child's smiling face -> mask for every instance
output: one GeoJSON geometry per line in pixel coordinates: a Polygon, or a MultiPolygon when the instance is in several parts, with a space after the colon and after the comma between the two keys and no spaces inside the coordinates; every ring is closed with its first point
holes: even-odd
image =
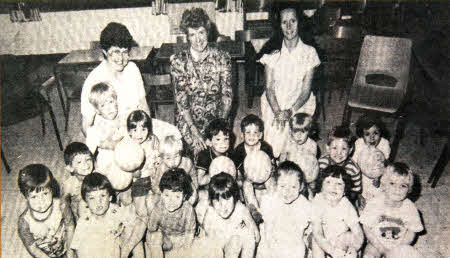
{"type": "Polygon", "coordinates": [[[219,216],[224,219],[228,219],[231,215],[233,212],[235,208],[235,201],[233,197],[231,197],[227,199],[223,198],[219,198],[219,200],[214,199],[212,202],[213,206],[214,209],[219,216]]]}
{"type": "Polygon", "coordinates": [[[332,140],[330,144],[327,147],[329,153],[332,160],[338,164],[339,164],[345,161],[348,157],[351,150],[346,140],[345,140],[341,138],[337,138],[337,139],[332,140]]]}
{"type": "Polygon", "coordinates": [[[363,132],[363,139],[366,145],[373,146],[377,146],[381,139],[381,133],[379,128],[375,125],[374,125],[368,129],[364,129],[363,132]]]}
{"type": "Polygon", "coordinates": [[[35,190],[35,191],[29,193],[26,199],[27,199],[28,205],[33,212],[39,213],[43,213],[47,212],[52,205],[53,203],[53,197],[52,192],[49,188],[45,188],[39,191],[39,192],[35,190]]]}
{"type": "Polygon", "coordinates": [[[107,189],[103,189],[99,190],[96,190],[89,192],[86,193],[86,200],[88,207],[92,214],[96,215],[97,216],[102,216],[108,211],[112,197],[109,193],[107,189]]]}
{"type": "Polygon", "coordinates": [[[136,125],[136,127],[129,130],[129,134],[130,138],[134,140],[140,144],[144,142],[147,139],[149,135],[149,131],[147,127],[145,126],[144,125],[144,121],[139,121],[136,125]]]}
{"type": "Polygon", "coordinates": [[[97,106],[97,110],[100,115],[104,118],[108,120],[114,120],[116,117],[118,113],[118,109],[117,100],[113,97],[115,96],[110,95],[102,99],[98,105],[97,106]]]}
{"type": "Polygon", "coordinates": [[[74,156],[72,160],[71,165],[69,165],[69,170],[74,171],[72,172],[82,176],[85,176],[89,174],[93,171],[94,165],[91,155],[85,154],[79,154],[74,156]]]}
{"type": "Polygon", "coordinates": [[[244,129],[243,136],[245,144],[245,145],[250,146],[254,146],[259,143],[261,139],[263,134],[260,129],[256,124],[248,124],[244,129]]]}
{"type": "Polygon", "coordinates": [[[342,178],[338,178],[330,176],[325,178],[322,184],[322,189],[321,191],[325,198],[327,200],[333,203],[336,203],[341,200],[344,195],[345,185],[345,183],[342,178]]]}
{"type": "Polygon", "coordinates": [[[288,174],[286,173],[281,173],[277,181],[277,191],[279,195],[279,196],[283,201],[283,202],[287,204],[291,204],[293,202],[298,198],[300,194],[301,187],[297,174],[293,173],[288,174]]]}
{"type": "Polygon", "coordinates": [[[184,196],[183,192],[179,191],[175,191],[167,189],[163,189],[161,196],[163,203],[164,207],[170,212],[173,212],[179,209],[182,205],[184,200],[184,196]]]}
{"type": "Polygon", "coordinates": [[[229,148],[230,142],[229,135],[225,135],[221,130],[218,134],[213,136],[211,140],[207,140],[207,143],[211,148],[216,155],[220,155],[225,153],[229,148]]]}
{"type": "Polygon", "coordinates": [[[167,152],[162,154],[162,160],[167,167],[170,168],[176,168],[180,165],[182,158],[181,152],[179,151],[170,151],[172,152],[167,152]]]}

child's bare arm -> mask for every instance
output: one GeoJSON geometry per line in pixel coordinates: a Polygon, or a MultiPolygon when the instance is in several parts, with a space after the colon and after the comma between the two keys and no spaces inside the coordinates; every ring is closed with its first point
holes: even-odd
{"type": "Polygon", "coordinates": [[[75,223],[73,214],[71,208],[70,204],[63,201],[62,201],[60,205],[61,205],[61,210],[63,211],[63,215],[64,223],[66,227],[66,232],[67,236],[66,243],[65,242],[67,252],[66,255],[68,258],[77,257],[75,253],[71,248],[70,250],[70,245],[72,241],[75,230],[75,223]]]}
{"type": "Polygon", "coordinates": [[[364,240],[364,236],[363,232],[359,223],[352,225],[349,226],[351,233],[352,238],[349,244],[357,250],[359,250],[360,249],[362,245],[364,240]]]}
{"type": "Polygon", "coordinates": [[[209,184],[210,179],[209,175],[206,174],[206,170],[199,168],[197,170],[198,177],[198,181],[199,185],[205,185],[209,184]]]}
{"type": "Polygon", "coordinates": [[[312,222],[313,228],[313,236],[316,243],[320,249],[334,257],[342,257],[346,254],[343,250],[336,248],[325,238],[322,227],[322,223],[319,222],[321,221],[316,220],[312,222]]]}
{"type": "Polygon", "coordinates": [[[370,242],[380,253],[384,253],[389,249],[387,248],[386,248],[382,242],[377,239],[376,234],[371,230],[373,229],[365,225],[363,225],[363,229],[369,243],[370,242]]]}
{"type": "Polygon", "coordinates": [[[259,208],[259,205],[255,194],[253,185],[250,181],[246,180],[244,180],[243,187],[243,191],[245,200],[247,204],[247,206],[253,205],[255,208],[259,208]]]}
{"type": "Polygon", "coordinates": [[[242,247],[241,258],[253,258],[256,246],[254,239],[248,236],[245,236],[241,238],[242,243],[242,247]]]}
{"type": "Polygon", "coordinates": [[[253,233],[254,237],[254,241],[258,244],[261,238],[259,230],[249,211],[247,209],[244,215],[243,213],[243,220],[245,223],[245,224],[249,226],[251,232],[253,233]]]}
{"type": "MultiPolygon", "coordinates": [[[[129,254],[134,248],[142,239],[144,236],[146,229],[146,225],[138,216],[135,221],[135,225],[134,226],[131,230],[131,233],[129,238],[124,241],[121,251],[121,256],[124,257],[128,257],[129,254]]],[[[125,230],[130,230],[130,229],[125,228],[125,230]]]]}
{"type": "Polygon", "coordinates": [[[29,225],[22,217],[19,218],[18,229],[19,237],[20,237],[25,247],[32,257],[39,258],[47,258],[50,256],[48,256],[40,249],[39,249],[35,240],[32,233],[31,233],[29,225]]]}

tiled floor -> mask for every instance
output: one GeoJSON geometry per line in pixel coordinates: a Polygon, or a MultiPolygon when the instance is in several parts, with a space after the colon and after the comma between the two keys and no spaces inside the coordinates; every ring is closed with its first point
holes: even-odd
{"type": "MultiPolygon", "coordinates": [[[[40,129],[40,118],[36,118],[11,127],[1,129],[1,144],[12,170],[12,174],[7,174],[2,165],[1,176],[1,257],[29,257],[17,234],[17,222],[18,216],[25,207],[25,201],[18,191],[17,182],[17,171],[28,164],[33,163],[42,163],[48,166],[53,172],[58,181],[62,182],[65,177],[62,152],[58,149],[56,140],[51,127],[49,117],[46,121],[48,129],[46,135],[42,137],[40,129]]],[[[449,257],[448,243],[448,217],[449,211],[448,184],[448,166],[436,188],[431,189],[426,181],[439,155],[445,139],[440,137],[428,136],[424,147],[417,143],[419,130],[414,124],[409,124],[406,129],[405,136],[401,142],[397,160],[405,162],[416,172],[421,180],[421,191],[416,204],[422,214],[426,231],[419,237],[415,246],[422,253],[423,257],[449,257]]],[[[59,128],[65,144],[74,140],[81,140],[79,133],[79,105],[73,105],[69,132],[65,133],[63,129],[64,121],[59,101],[55,92],[52,93],[52,101],[57,116],[59,128]]],[[[342,115],[344,100],[340,101],[337,93],[333,95],[332,104],[326,104],[327,120],[324,124],[321,116],[319,122],[321,126],[321,139],[318,143],[323,152],[326,135],[331,127],[340,123],[342,115]]],[[[237,136],[237,142],[240,142],[239,122],[245,114],[252,113],[259,114],[259,99],[255,99],[255,104],[253,109],[246,108],[245,95],[241,87],[238,93],[240,98],[234,130],[237,136]]],[[[394,127],[391,120],[385,119],[389,129],[394,127]]],[[[353,122],[358,115],[354,114],[353,122]]]]}

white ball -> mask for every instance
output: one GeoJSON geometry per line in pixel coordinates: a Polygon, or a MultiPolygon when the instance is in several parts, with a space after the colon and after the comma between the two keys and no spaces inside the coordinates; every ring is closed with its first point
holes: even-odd
{"type": "Polygon", "coordinates": [[[258,150],[259,151],[254,151],[247,154],[246,158],[244,160],[244,170],[246,178],[251,182],[261,184],[266,182],[270,178],[272,168],[272,164],[269,156],[265,152],[258,150]]]}
{"type": "Polygon", "coordinates": [[[110,167],[106,172],[105,174],[108,179],[111,183],[112,187],[116,190],[122,190],[126,188],[131,184],[133,176],[133,174],[128,172],[123,171],[121,168],[114,163],[112,163],[110,167]]]}
{"type": "Polygon", "coordinates": [[[209,173],[210,177],[212,177],[222,172],[223,172],[230,174],[235,180],[237,174],[235,165],[233,161],[229,158],[225,156],[219,156],[214,159],[211,163],[209,169],[209,173]]]}
{"type": "Polygon", "coordinates": [[[116,145],[114,152],[114,156],[116,164],[123,170],[129,172],[133,172],[141,166],[145,159],[145,155],[144,151],[141,146],[137,143],[133,141],[128,139],[124,139],[116,145]]]}

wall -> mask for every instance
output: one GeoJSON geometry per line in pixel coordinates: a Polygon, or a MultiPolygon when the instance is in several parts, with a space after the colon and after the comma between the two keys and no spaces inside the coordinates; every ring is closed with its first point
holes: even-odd
{"type": "MultiPolygon", "coordinates": [[[[140,8],[130,8],[74,11],[41,13],[42,21],[37,22],[19,23],[12,23],[8,14],[0,14],[1,33],[0,44],[0,54],[12,54],[19,55],[65,53],[79,49],[89,49],[91,41],[98,41],[101,30],[111,21],[122,23],[127,26],[137,43],[142,46],[153,46],[158,48],[163,42],[176,42],[176,36],[169,33],[170,29],[169,18],[167,15],[151,16],[151,7],[142,7],[140,8]]],[[[234,38],[234,31],[243,29],[243,14],[234,12],[228,13],[216,12],[215,18],[217,27],[220,33],[234,38]]]]}

